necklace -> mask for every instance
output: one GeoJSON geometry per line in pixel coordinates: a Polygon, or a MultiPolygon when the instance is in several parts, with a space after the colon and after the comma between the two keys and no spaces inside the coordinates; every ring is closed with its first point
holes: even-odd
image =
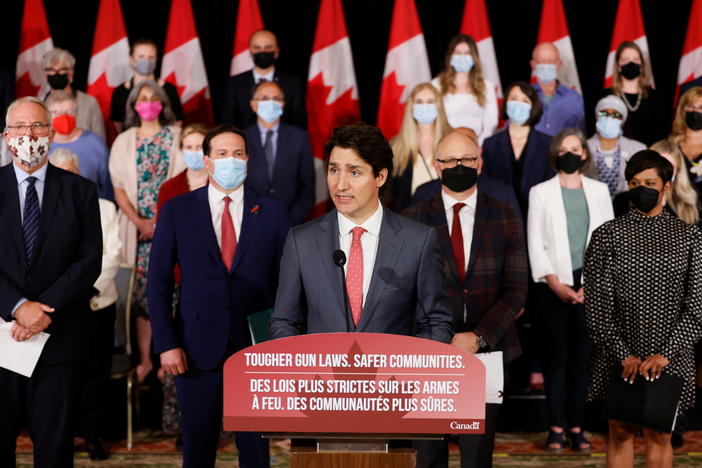
{"type": "Polygon", "coordinates": [[[417,153],[419,154],[417,156],[421,159],[429,177],[433,180],[434,178],[429,166],[426,161],[424,157],[421,153],[417,153]]]}
{"type": "Polygon", "coordinates": [[[642,101],[642,92],[637,93],[637,100],[635,105],[631,106],[628,100],[624,94],[620,91],[618,91],[618,95],[624,102],[630,113],[631,112],[636,112],[639,108],[642,101]]]}

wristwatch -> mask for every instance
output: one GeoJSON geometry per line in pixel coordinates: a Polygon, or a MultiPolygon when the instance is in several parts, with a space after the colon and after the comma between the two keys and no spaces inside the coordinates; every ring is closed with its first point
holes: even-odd
{"type": "Polygon", "coordinates": [[[488,346],[487,342],[484,339],[481,335],[476,334],[477,343],[479,347],[479,349],[487,348],[488,346]]]}

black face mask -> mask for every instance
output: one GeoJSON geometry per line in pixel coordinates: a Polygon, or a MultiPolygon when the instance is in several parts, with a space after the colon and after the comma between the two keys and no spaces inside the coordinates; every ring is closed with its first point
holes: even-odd
{"type": "Polygon", "coordinates": [[[629,62],[620,67],[620,72],[623,77],[629,80],[632,80],[638,77],[641,73],[641,66],[634,62],[629,62]]]}
{"type": "Polygon", "coordinates": [[[68,75],[64,73],[65,74],[59,74],[47,75],[47,80],[51,88],[55,90],[63,90],[69,84],[68,75]]]}
{"type": "Polygon", "coordinates": [[[275,61],[275,56],[274,52],[257,52],[252,55],[254,64],[259,68],[265,69],[273,65],[275,61]]]}
{"type": "Polygon", "coordinates": [[[685,115],[685,122],[688,128],[694,131],[702,130],[702,112],[688,111],[685,115]]]}
{"type": "Polygon", "coordinates": [[[458,164],[456,167],[443,169],[441,176],[442,184],[450,190],[454,192],[462,192],[471,189],[476,184],[478,175],[476,168],[468,167],[458,164]]]}
{"type": "Polygon", "coordinates": [[[636,209],[644,213],[648,213],[654,209],[657,206],[660,192],[656,190],[642,185],[628,191],[628,195],[629,199],[636,209]]]}
{"type": "Polygon", "coordinates": [[[581,155],[576,154],[571,152],[567,152],[562,155],[558,156],[556,160],[556,166],[558,170],[568,174],[576,173],[575,172],[582,167],[583,162],[581,159],[581,155]]]}

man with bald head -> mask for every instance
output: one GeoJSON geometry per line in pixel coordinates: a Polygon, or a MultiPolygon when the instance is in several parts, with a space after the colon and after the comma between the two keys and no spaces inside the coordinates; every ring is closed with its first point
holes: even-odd
{"type": "Polygon", "coordinates": [[[307,130],[280,121],[286,106],[286,99],[283,91],[277,82],[261,82],[256,87],[250,105],[257,118],[256,123],[244,130],[250,147],[249,152],[248,174],[246,184],[258,192],[277,199],[288,211],[292,225],[302,224],[314,208],[315,194],[315,181],[314,166],[311,147],[307,130]]]}
{"type": "Polygon", "coordinates": [[[558,81],[558,71],[562,63],[557,49],[551,42],[544,42],[539,44],[534,48],[530,64],[537,80],[534,88],[543,106],[543,114],[535,129],[543,133],[553,136],[565,128],[574,127],[585,131],[584,114],[584,105],[582,96],[575,91],[562,85],[558,81]]]}
{"type": "Polygon", "coordinates": [[[246,128],[256,123],[256,115],[249,105],[257,84],[264,81],[272,81],[278,84],[286,97],[286,107],[281,119],[285,122],[305,129],[307,122],[303,86],[297,77],[279,71],[275,64],[281,52],[275,34],[270,31],[263,29],[253,33],[249,40],[249,51],[252,57],[254,65],[253,69],[230,77],[227,83],[220,113],[220,123],[230,123],[239,128],[246,128]]]}
{"type": "MultiPolygon", "coordinates": [[[[470,353],[502,351],[505,364],[521,354],[514,322],[518,313],[525,303],[527,290],[527,256],[521,217],[516,207],[496,200],[480,191],[476,183],[482,168],[480,149],[472,138],[462,133],[454,131],[444,137],[438,145],[433,164],[442,182],[441,192],[433,197],[407,209],[402,213],[411,219],[436,228],[441,246],[446,289],[453,313],[455,333],[452,344],[470,353]]],[[[499,404],[486,404],[485,435],[459,435],[462,467],[492,467],[492,454],[499,404]]],[[[448,447],[445,441],[415,441],[418,468],[448,467],[448,447]]]]}
{"type": "Polygon", "coordinates": [[[88,315],[91,311],[90,300],[95,293],[93,286],[101,270],[102,238],[96,185],[91,181],[53,166],[47,159],[54,132],[49,111],[42,101],[33,97],[23,97],[9,105],[3,138],[13,156],[13,163],[0,168],[0,306],[0,318],[12,324],[11,337],[18,341],[25,341],[42,332],[50,334],[30,378],[0,367],[0,467],[15,467],[16,438],[26,421],[34,446],[34,466],[39,467],[72,467],[75,412],[80,394],[83,363],[89,356],[88,315]]]}

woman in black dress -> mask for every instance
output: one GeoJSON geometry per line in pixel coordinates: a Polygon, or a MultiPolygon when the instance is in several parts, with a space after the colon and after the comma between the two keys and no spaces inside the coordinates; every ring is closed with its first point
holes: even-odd
{"type": "MultiPolygon", "coordinates": [[[[586,255],[584,272],[586,317],[594,344],[588,393],[588,400],[604,400],[612,372],[620,368],[622,378],[631,382],[637,378],[656,379],[663,373],[679,376],[684,382],[679,407],[681,411],[694,405],[695,364],[693,347],[702,335],[702,235],[696,226],[685,223],[664,208],[664,200],[670,189],[673,166],[653,150],[642,150],[630,159],[625,172],[633,208],[629,213],[604,224],[593,233],[586,255]]],[[[624,467],[633,465],[635,435],[639,428],[619,421],[609,420],[608,466],[624,467]]],[[[673,454],[669,435],[644,428],[647,466],[671,467],[673,454]]]]}

